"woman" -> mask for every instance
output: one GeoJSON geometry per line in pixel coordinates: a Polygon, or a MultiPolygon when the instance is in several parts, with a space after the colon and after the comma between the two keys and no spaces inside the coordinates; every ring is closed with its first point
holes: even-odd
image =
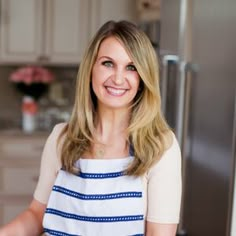
{"type": "Polygon", "coordinates": [[[161,114],[158,69],[156,54],[147,36],[134,25],[125,21],[116,22],[110,21],[101,27],[91,42],[80,65],[77,81],[75,103],[71,118],[68,124],[57,124],[46,142],[42,157],[40,177],[34,194],[34,198],[28,210],[1,230],[0,235],[35,235],[39,235],[42,231],[47,235],[107,235],[111,236],[136,235],[174,236],[178,225],[181,194],[181,159],[179,147],[175,137],[169,128],[161,114]]]}

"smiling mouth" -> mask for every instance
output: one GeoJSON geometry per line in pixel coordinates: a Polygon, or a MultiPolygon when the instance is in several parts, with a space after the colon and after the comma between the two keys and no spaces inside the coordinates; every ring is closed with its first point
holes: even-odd
{"type": "Polygon", "coordinates": [[[116,96],[120,96],[124,94],[127,90],[125,89],[119,89],[110,87],[106,87],[106,91],[107,90],[109,94],[116,96]]]}

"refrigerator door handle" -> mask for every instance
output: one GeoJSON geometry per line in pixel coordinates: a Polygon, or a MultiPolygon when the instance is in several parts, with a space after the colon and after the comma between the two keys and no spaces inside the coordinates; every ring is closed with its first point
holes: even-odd
{"type": "Polygon", "coordinates": [[[161,89],[162,107],[162,111],[164,115],[166,112],[166,106],[167,96],[168,78],[168,64],[171,62],[177,64],[179,61],[179,57],[177,55],[167,54],[162,57],[162,72],[161,85],[161,89]]]}
{"type": "Polygon", "coordinates": [[[177,116],[176,133],[179,144],[181,149],[182,161],[182,196],[181,203],[180,220],[178,228],[178,236],[183,236],[187,235],[187,233],[184,226],[183,217],[183,211],[184,207],[183,206],[185,201],[186,175],[186,161],[187,163],[186,154],[186,146],[188,131],[189,110],[190,106],[191,90],[191,85],[193,74],[193,73],[198,71],[198,65],[183,61],[179,63],[179,96],[177,108],[177,116]]]}
{"type": "Polygon", "coordinates": [[[235,189],[236,183],[236,90],[235,90],[234,109],[233,129],[232,142],[232,156],[233,160],[232,165],[232,177],[230,181],[230,185],[229,204],[229,208],[227,220],[227,236],[231,236],[235,235],[236,229],[236,220],[235,222],[236,216],[236,199],[235,201],[236,195],[236,187],[235,189]]]}
{"type": "Polygon", "coordinates": [[[190,90],[191,74],[191,63],[186,62],[182,61],[179,66],[179,95],[177,109],[177,117],[176,134],[182,151],[184,151],[185,142],[186,134],[185,136],[187,126],[186,121],[187,123],[189,110],[188,108],[190,96],[190,90]]]}

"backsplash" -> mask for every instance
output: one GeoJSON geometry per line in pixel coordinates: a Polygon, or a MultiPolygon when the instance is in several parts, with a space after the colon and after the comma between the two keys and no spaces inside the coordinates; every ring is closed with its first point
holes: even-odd
{"type": "MultiPolygon", "coordinates": [[[[50,129],[56,123],[68,119],[74,102],[75,84],[78,68],[79,67],[57,67],[47,67],[55,76],[55,80],[49,87],[48,92],[39,99],[38,103],[39,109],[37,117],[38,121],[38,130],[45,130],[50,129]]],[[[21,106],[22,102],[22,95],[15,88],[13,83],[9,81],[9,76],[12,72],[18,68],[14,66],[0,66],[0,129],[21,128],[22,118],[21,106]]]]}

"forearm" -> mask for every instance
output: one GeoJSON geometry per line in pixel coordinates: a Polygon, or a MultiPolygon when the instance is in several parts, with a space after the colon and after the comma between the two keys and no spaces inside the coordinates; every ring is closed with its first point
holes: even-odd
{"type": "Polygon", "coordinates": [[[175,236],[176,234],[177,228],[177,224],[162,224],[150,222],[146,222],[146,231],[145,235],[148,236],[175,236]]]}

